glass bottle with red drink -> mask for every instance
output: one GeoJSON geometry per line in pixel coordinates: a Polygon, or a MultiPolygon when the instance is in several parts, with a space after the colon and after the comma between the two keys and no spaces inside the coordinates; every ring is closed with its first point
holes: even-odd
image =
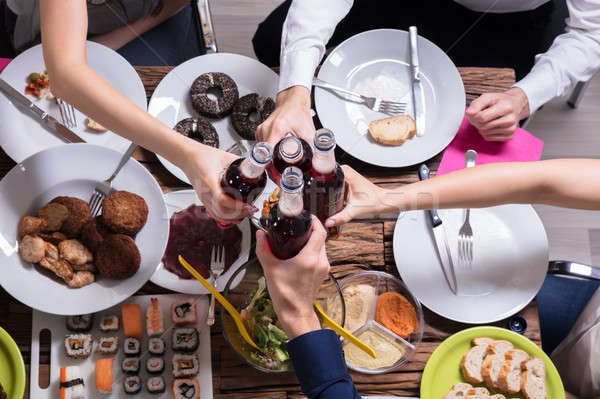
{"type": "Polygon", "coordinates": [[[283,172],[280,182],[281,192],[279,200],[276,206],[271,209],[267,222],[267,237],[272,251],[275,256],[280,259],[288,259],[297,255],[307,242],[311,233],[312,221],[310,213],[304,209],[303,198],[303,191],[304,183],[303,174],[299,168],[295,167],[288,167],[283,172]]]}
{"type": "Polygon", "coordinates": [[[312,166],[312,161],[313,153],[309,143],[302,139],[295,136],[291,133],[287,133],[285,137],[275,146],[273,153],[273,160],[271,164],[267,169],[269,176],[276,184],[280,184],[281,175],[286,168],[292,166],[298,167],[305,175],[309,173],[312,166]]]}
{"type": "MultiPolygon", "coordinates": [[[[334,135],[329,129],[318,129],[315,135],[314,142],[314,150],[311,170],[309,174],[305,175],[304,202],[304,208],[316,216],[324,224],[326,219],[342,210],[344,205],[345,186],[344,181],[344,173],[340,166],[336,161],[334,152],[336,144],[334,135]]],[[[340,227],[336,226],[329,229],[328,233],[329,237],[337,237],[340,232],[340,227]]]]}
{"type": "Polygon", "coordinates": [[[258,142],[253,147],[248,158],[240,158],[232,162],[223,175],[221,181],[221,185],[226,194],[235,199],[245,203],[252,204],[265,188],[267,179],[266,168],[272,159],[272,149],[266,142],[258,142]]]}

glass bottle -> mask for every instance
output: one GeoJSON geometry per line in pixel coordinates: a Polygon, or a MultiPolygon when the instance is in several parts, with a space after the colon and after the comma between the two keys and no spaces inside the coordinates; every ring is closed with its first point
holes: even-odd
{"type": "Polygon", "coordinates": [[[293,166],[298,167],[305,175],[309,173],[312,165],[313,152],[309,144],[304,140],[295,136],[291,133],[287,133],[285,137],[275,146],[273,153],[273,159],[272,163],[267,169],[269,176],[276,184],[280,184],[281,175],[286,167],[293,166]]]}

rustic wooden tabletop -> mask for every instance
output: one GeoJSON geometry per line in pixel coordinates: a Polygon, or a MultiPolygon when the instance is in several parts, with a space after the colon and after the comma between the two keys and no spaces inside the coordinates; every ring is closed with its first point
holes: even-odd
{"type": "MultiPolygon", "coordinates": [[[[303,397],[294,374],[265,374],[257,371],[244,363],[229,347],[222,335],[221,327],[218,322],[213,328],[211,338],[213,381],[215,398],[220,399],[234,398],[238,399],[251,398],[276,399],[303,397]]],[[[397,275],[392,250],[392,239],[395,223],[395,219],[359,220],[348,224],[339,238],[328,242],[327,250],[333,273],[338,277],[368,269],[385,271],[397,275]]],[[[351,373],[361,395],[380,395],[418,396],[421,376],[426,363],[433,350],[448,336],[470,326],[447,320],[424,308],[425,316],[425,326],[423,340],[413,360],[393,373],[375,376],[351,373]]],[[[49,346],[42,346],[40,356],[42,376],[29,376],[31,336],[31,309],[11,297],[0,287],[0,324],[16,341],[23,355],[27,367],[28,381],[25,398],[29,397],[29,381],[35,384],[48,379],[49,346]]],[[[484,92],[507,90],[515,81],[514,71],[510,69],[468,67],[458,69],[464,82],[468,102],[484,92]]],[[[388,187],[392,187],[417,181],[416,167],[387,169],[372,166],[358,160],[338,150],[337,156],[338,162],[349,164],[377,184],[388,187]]],[[[165,192],[189,187],[168,172],[158,161],[155,155],[145,150],[138,150],[135,156],[156,178],[165,192]]],[[[160,80],[173,68],[167,67],[137,67],[149,99],[160,80]]],[[[537,305],[534,300],[520,314],[527,320],[528,328],[525,335],[537,343],[541,342],[537,305]]],[[[0,149],[0,179],[16,164],[0,149]]],[[[169,292],[149,282],[140,290],[138,294],[156,294],[169,292]]],[[[437,169],[441,156],[440,154],[426,162],[433,172],[437,169]]],[[[506,320],[495,324],[506,328],[506,320]]]]}

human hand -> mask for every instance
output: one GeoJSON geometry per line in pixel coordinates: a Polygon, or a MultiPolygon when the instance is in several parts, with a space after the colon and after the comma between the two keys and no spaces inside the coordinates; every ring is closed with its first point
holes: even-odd
{"type": "Polygon", "coordinates": [[[348,165],[343,165],[342,167],[345,177],[346,190],[347,194],[346,203],[345,207],[338,213],[328,218],[325,223],[325,228],[342,225],[349,222],[354,218],[361,215],[377,213],[381,210],[383,193],[382,189],[371,182],[348,165]]]}
{"type": "Polygon", "coordinates": [[[184,155],[182,165],[179,165],[189,179],[202,203],[211,217],[221,222],[231,224],[237,224],[244,218],[252,215],[258,210],[252,205],[233,199],[222,190],[220,178],[222,174],[232,162],[238,158],[236,155],[211,147],[190,140],[187,153],[184,155]]]}
{"type": "Polygon", "coordinates": [[[263,123],[258,126],[256,134],[258,140],[267,142],[273,147],[284,137],[286,133],[291,132],[311,144],[315,133],[315,128],[310,111],[310,90],[303,86],[293,86],[280,92],[277,96],[276,107],[274,111],[263,123]]]}
{"type": "Polygon", "coordinates": [[[316,297],[323,282],[327,277],[330,268],[325,249],[326,231],[316,217],[312,215],[312,232],[309,240],[299,254],[290,259],[280,260],[273,255],[266,236],[262,231],[257,231],[256,238],[256,253],[262,265],[266,279],[268,289],[276,313],[281,324],[289,339],[321,328],[318,318],[313,308],[316,297]]]}
{"type": "Polygon", "coordinates": [[[529,116],[530,112],[528,100],[524,91],[516,86],[503,93],[485,93],[471,103],[465,114],[468,119],[479,131],[484,138],[489,141],[507,141],[513,138],[514,133],[518,126],[519,121],[529,116]]]}

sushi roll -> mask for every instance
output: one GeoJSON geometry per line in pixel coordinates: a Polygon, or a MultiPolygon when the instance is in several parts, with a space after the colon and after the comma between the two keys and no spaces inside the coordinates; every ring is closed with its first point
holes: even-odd
{"type": "Polygon", "coordinates": [[[141,380],[139,376],[127,376],[123,381],[123,386],[125,393],[130,394],[134,394],[138,393],[141,389],[141,380]]]}
{"type": "Polygon", "coordinates": [[[147,359],[146,364],[146,370],[150,373],[154,374],[158,374],[162,372],[164,369],[164,361],[162,358],[158,357],[151,357],[147,359]]]}
{"type": "Polygon", "coordinates": [[[199,342],[198,337],[198,332],[195,328],[191,327],[189,328],[177,328],[173,329],[172,336],[172,349],[175,351],[190,352],[194,352],[198,347],[199,342]]]}
{"type": "Polygon", "coordinates": [[[139,358],[124,358],[122,362],[122,371],[126,374],[138,374],[140,367],[140,362],[139,358]]]}
{"type": "Polygon", "coordinates": [[[87,332],[92,328],[93,324],[93,314],[86,314],[88,315],[68,316],[66,319],[66,326],[68,330],[75,332],[87,332]]]}
{"type": "Polygon", "coordinates": [[[112,315],[108,315],[110,316],[103,316],[100,321],[99,327],[101,331],[106,332],[118,331],[119,329],[119,321],[118,316],[112,315]]]}
{"type": "Polygon", "coordinates": [[[163,314],[159,306],[159,302],[158,298],[151,298],[152,305],[148,308],[146,314],[146,331],[149,336],[160,335],[164,332],[163,314]]]}
{"type": "Polygon", "coordinates": [[[197,380],[183,379],[174,380],[172,384],[173,398],[176,399],[200,399],[200,389],[199,384],[197,380]]]}
{"type": "Polygon", "coordinates": [[[166,387],[165,384],[164,380],[162,376],[156,376],[148,379],[147,384],[147,388],[150,393],[156,394],[165,392],[166,387]]]}
{"type": "Polygon", "coordinates": [[[186,324],[195,324],[197,321],[197,304],[195,299],[191,298],[190,299],[180,300],[173,302],[171,306],[171,319],[173,323],[177,325],[186,324]]]}
{"type": "Polygon", "coordinates": [[[140,342],[138,339],[130,337],[126,337],[124,341],[123,347],[123,351],[126,356],[139,356],[141,347],[140,342]]]}
{"type": "Polygon", "coordinates": [[[156,355],[163,355],[165,351],[165,343],[163,339],[159,337],[153,337],[148,340],[148,350],[151,354],[156,355]]]}
{"type": "Polygon", "coordinates": [[[172,359],[173,370],[173,374],[175,378],[193,377],[197,375],[199,371],[199,364],[197,356],[193,355],[175,354],[172,359]]]}
{"type": "Polygon", "coordinates": [[[65,336],[64,344],[66,356],[73,358],[82,359],[89,357],[92,351],[93,345],[93,339],[92,335],[88,334],[70,334],[65,336]]]}
{"type": "Polygon", "coordinates": [[[97,348],[98,353],[105,354],[105,355],[110,354],[115,354],[118,350],[118,337],[100,337],[98,340],[98,350],[97,348]]]}
{"type": "Polygon", "coordinates": [[[122,304],[122,315],[124,334],[127,337],[133,337],[141,340],[143,337],[142,318],[142,314],[140,305],[131,303],[129,304],[122,304]]]}
{"type": "Polygon", "coordinates": [[[60,399],[85,399],[84,383],[80,369],[76,366],[70,366],[68,367],[61,367],[60,372],[60,399]]]}
{"type": "Polygon", "coordinates": [[[96,361],[95,365],[96,385],[97,390],[102,393],[111,393],[114,380],[113,370],[114,358],[103,358],[96,361]]]}

